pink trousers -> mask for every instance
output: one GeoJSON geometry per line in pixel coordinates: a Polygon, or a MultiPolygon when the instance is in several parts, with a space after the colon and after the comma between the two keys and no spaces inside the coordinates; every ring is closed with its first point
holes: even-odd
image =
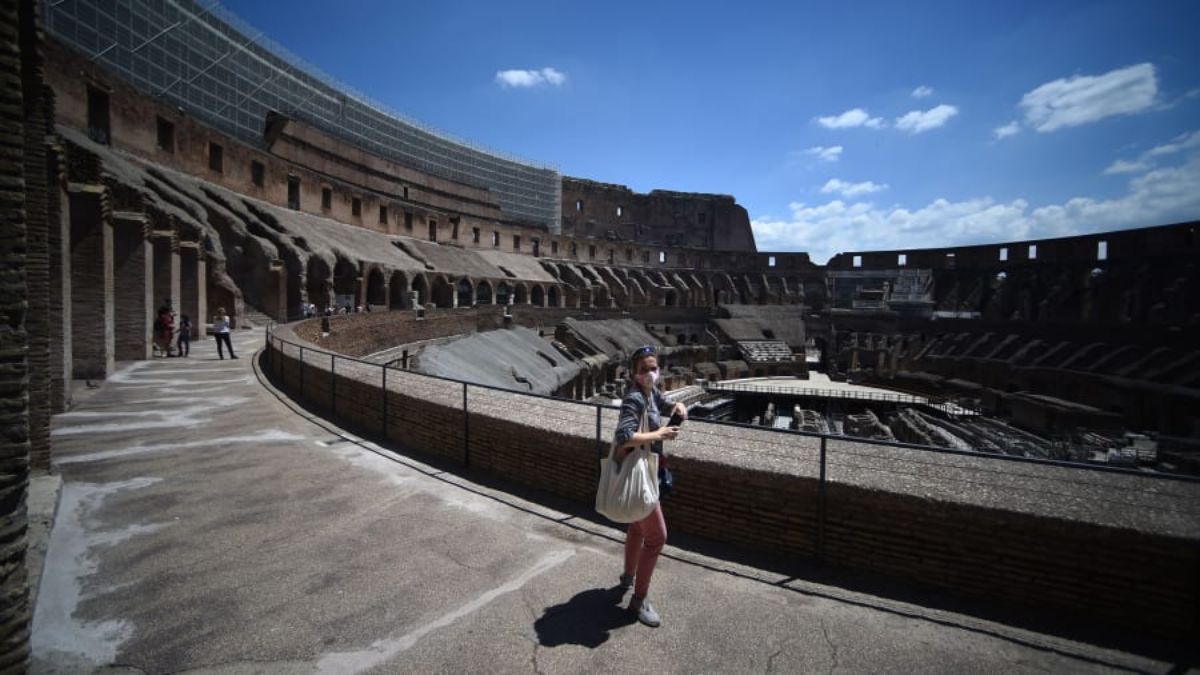
{"type": "Polygon", "coordinates": [[[634,591],[636,595],[643,597],[647,594],[652,574],[667,537],[667,531],[660,505],[656,504],[652,512],[642,520],[629,525],[625,546],[625,575],[636,575],[634,591]]]}

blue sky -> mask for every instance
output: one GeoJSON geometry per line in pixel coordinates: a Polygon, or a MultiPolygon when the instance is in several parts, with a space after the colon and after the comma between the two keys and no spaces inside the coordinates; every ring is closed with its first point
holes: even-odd
{"type": "Polygon", "coordinates": [[[809,251],[818,263],[839,251],[983,243],[1153,225],[1200,217],[1200,2],[1143,2],[639,3],[341,2],[228,0],[225,6],[301,57],[372,98],[460,138],[555,166],[565,174],[624,184],[640,192],[656,188],[733,194],[749,212],[760,250],[809,251]]]}

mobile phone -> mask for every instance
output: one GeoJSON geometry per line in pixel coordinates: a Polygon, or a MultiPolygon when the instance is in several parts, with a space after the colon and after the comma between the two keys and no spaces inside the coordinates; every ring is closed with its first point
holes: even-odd
{"type": "Polygon", "coordinates": [[[677,411],[673,413],[668,422],[668,426],[675,427],[681,426],[684,421],[683,415],[682,417],[677,411]]]}

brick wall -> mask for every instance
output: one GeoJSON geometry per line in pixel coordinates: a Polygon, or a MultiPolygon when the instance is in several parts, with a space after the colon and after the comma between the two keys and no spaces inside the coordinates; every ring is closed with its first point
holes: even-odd
{"type": "Polygon", "coordinates": [[[29,632],[31,613],[25,562],[27,520],[25,502],[28,485],[29,439],[29,378],[26,354],[29,344],[26,329],[26,230],[24,158],[23,93],[19,39],[19,14],[30,10],[32,3],[1,0],[0,5],[0,77],[5,83],[0,89],[0,275],[0,380],[0,548],[0,633],[0,671],[23,672],[29,663],[29,632]]]}
{"type": "Polygon", "coordinates": [[[29,398],[31,461],[32,465],[45,469],[49,466],[50,443],[49,434],[50,404],[50,277],[46,150],[45,139],[50,127],[43,101],[44,90],[38,21],[32,8],[24,8],[21,17],[21,71],[24,117],[24,162],[26,235],[27,247],[25,263],[28,305],[26,320],[29,342],[29,398]]]}
{"type": "Polygon", "coordinates": [[[145,237],[145,223],[142,219],[117,220],[114,225],[114,275],[120,282],[115,284],[114,346],[116,360],[138,360],[151,358],[151,346],[152,314],[154,310],[151,280],[153,253],[151,244],[145,237]]]}
{"type": "MultiPolygon", "coordinates": [[[[1195,609],[1200,590],[1194,571],[1200,563],[1199,536],[1139,530],[1115,519],[1083,522],[1051,509],[1023,503],[1017,508],[973,504],[970,490],[934,496],[923,488],[910,491],[863,487],[848,473],[828,483],[821,526],[819,485],[810,449],[783,463],[762,460],[766,432],[697,422],[689,425],[689,434],[717,427],[725,450],[715,454],[684,443],[670,461],[678,486],[663,508],[671,529],[770,554],[807,559],[819,555],[833,565],[876,573],[983,599],[1048,609],[1085,620],[1099,620],[1173,638],[1196,637],[1198,626],[1195,609]],[[732,452],[744,445],[752,454],[732,452]]],[[[603,408],[597,443],[595,407],[470,386],[465,420],[462,384],[396,370],[388,370],[385,413],[382,369],[339,359],[331,374],[331,356],[306,348],[302,367],[297,346],[272,343],[267,365],[281,387],[325,414],[362,432],[386,437],[404,447],[586,505],[593,503],[600,456],[616,423],[615,411],[603,408]]],[[[1126,494],[1140,478],[1089,474],[1087,479],[1112,482],[1101,494],[1126,494]]],[[[1183,483],[1163,492],[1180,491],[1192,504],[1200,502],[1200,487],[1183,483]]],[[[295,341],[291,326],[281,326],[274,335],[295,341]]],[[[1097,514],[1109,506],[1104,502],[1094,504],[1097,514]]]]}
{"type": "Polygon", "coordinates": [[[73,374],[75,378],[103,379],[112,370],[114,354],[112,245],[112,229],[109,223],[103,192],[88,189],[72,192],[70,201],[72,286],[71,291],[73,374]]]}

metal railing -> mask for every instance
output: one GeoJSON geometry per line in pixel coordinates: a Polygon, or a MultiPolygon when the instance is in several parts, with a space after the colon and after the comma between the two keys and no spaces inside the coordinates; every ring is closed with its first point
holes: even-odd
{"type": "MultiPolygon", "coordinates": [[[[841,482],[831,475],[840,471],[867,473],[875,472],[914,477],[931,483],[951,481],[957,490],[980,486],[1014,491],[1014,497],[1027,498],[1037,494],[1071,496],[1072,490],[1102,488],[1108,496],[1103,499],[1103,506],[1117,505],[1144,510],[1187,514],[1188,519],[1200,517],[1200,512],[1162,505],[1160,490],[1134,485],[1120,486],[1088,480],[1088,475],[1105,474],[1200,485],[1200,477],[1049,459],[1007,455],[805,431],[763,427],[750,424],[697,419],[687,422],[687,442],[726,453],[733,446],[753,440],[755,455],[790,460],[810,470],[817,484],[815,559],[822,559],[826,518],[826,493],[829,482],[841,482]],[[1067,473],[1027,471],[1029,466],[1073,470],[1067,473]],[[939,476],[927,467],[954,469],[955,477],[939,476]],[[971,464],[956,464],[953,460],[966,457],[977,461],[971,464]],[[999,485],[996,477],[1010,478],[1011,484],[999,485]],[[907,453],[898,459],[895,451],[907,453]]],[[[572,419],[595,421],[593,440],[598,459],[607,455],[612,429],[605,425],[606,410],[613,428],[619,406],[566,399],[405,370],[344,355],[279,337],[269,325],[266,332],[267,372],[275,373],[275,350],[285,357],[284,347],[295,349],[299,362],[300,398],[306,398],[304,381],[306,365],[320,367],[328,358],[330,376],[329,409],[334,419],[344,415],[338,401],[337,381],[338,363],[358,365],[378,371],[382,388],[380,435],[388,439],[390,380],[395,384],[398,376],[460,388],[463,431],[462,468],[470,469],[472,402],[480,399],[471,392],[497,391],[520,401],[500,409],[477,402],[475,414],[494,414],[520,409],[561,417],[565,409],[574,408],[582,413],[572,419]]],[[[916,398],[896,393],[897,401],[916,398]]]]}
{"type": "Polygon", "coordinates": [[[969,404],[949,398],[930,397],[900,392],[872,391],[792,387],[756,382],[717,382],[706,382],[704,386],[707,391],[718,392],[760,394],[801,398],[805,397],[842,399],[851,400],[912,405],[925,405],[958,415],[979,415],[980,411],[969,404]]]}

